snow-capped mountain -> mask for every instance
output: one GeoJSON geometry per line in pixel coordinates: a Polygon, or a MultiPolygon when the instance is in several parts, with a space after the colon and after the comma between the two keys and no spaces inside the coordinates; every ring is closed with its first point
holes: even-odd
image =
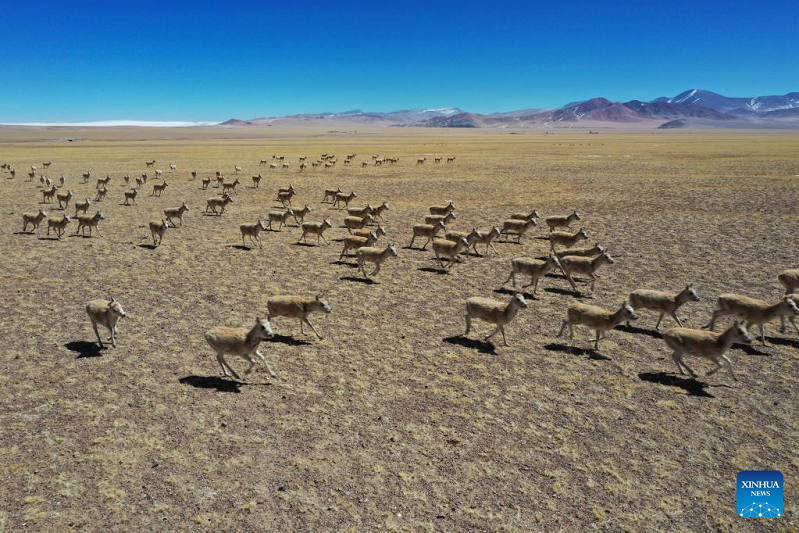
{"type": "Polygon", "coordinates": [[[363,124],[386,126],[421,127],[472,128],[490,127],[496,128],[628,127],[641,128],[654,128],[667,124],[672,127],[799,128],[799,92],[777,95],[749,97],[728,97],[708,90],[692,89],[671,97],[660,97],[650,101],[635,100],[620,102],[600,97],[574,102],[550,110],[528,109],[499,113],[483,114],[463,111],[454,107],[400,110],[388,112],[365,112],[359,109],[347,111],[258,118],[244,121],[232,119],[222,124],[229,126],[260,125],[318,125],[339,126],[363,124]]]}
{"type": "Polygon", "coordinates": [[[717,111],[737,115],[744,115],[760,114],[778,110],[799,108],[799,92],[794,92],[783,95],[758,96],[754,97],[727,97],[711,91],[696,89],[692,89],[667,100],[668,103],[697,105],[717,111]]]}

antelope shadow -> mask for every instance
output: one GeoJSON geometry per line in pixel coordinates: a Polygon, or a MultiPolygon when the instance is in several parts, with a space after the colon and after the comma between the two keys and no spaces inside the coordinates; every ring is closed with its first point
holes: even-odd
{"type": "Polygon", "coordinates": [[[282,335],[276,334],[267,342],[279,343],[288,345],[293,346],[302,346],[309,345],[312,343],[301,339],[297,339],[292,336],[282,335]]]}
{"type": "Polygon", "coordinates": [[[241,392],[240,388],[246,384],[238,381],[234,381],[215,376],[203,376],[191,375],[179,379],[179,383],[189,385],[196,388],[207,389],[214,389],[220,392],[226,392],[239,393],[241,392]]]}
{"type": "Polygon", "coordinates": [[[480,353],[485,354],[497,355],[496,348],[494,344],[488,341],[472,339],[461,335],[448,337],[443,339],[443,341],[453,345],[457,345],[476,350],[480,353]]]}
{"type": "Polygon", "coordinates": [[[550,293],[552,293],[566,296],[570,296],[578,299],[591,298],[591,295],[585,295],[577,291],[555,287],[547,287],[543,290],[550,293]]]}
{"type": "Polygon", "coordinates": [[[535,300],[539,299],[531,293],[519,291],[512,289],[510,289],[503,287],[497,289],[495,288],[493,292],[500,294],[509,295],[514,295],[518,293],[522,295],[525,299],[535,300]]]}
{"type": "Polygon", "coordinates": [[[662,334],[658,331],[653,329],[651,330],[638,327],[631,325],[622,324],[613,328],[618,330],[633,334],[639,334],[648,336],[653,338],[662,339],[662,334]]]}
{"type": "Polygon", "coordinates": [[[377,284],[378,283],[370,278],[357,277],[353,276],[343,276],[338,279],[345,281],[348,281],[360,283],[364,284],[369,285],[377,284]]]}
{"type": "Polygon", "coordinates": [[[100,348],[98,344],[94,342],[84,341],[73,341],[65,344],[64,347],[77,354],[76,359],[102,356],[102,352],[106,347],[100,348]]]}
{"type": "Polygon", "coordinates": [[[705,390],[709,385],[703,382],[698,381],[693,378],[686,378],[677,376],[664,372],[658,372],[656,373],[639,373],[638,375],[641,380],[662,385],[680,388],[686,391],[689,395],[699,397],[714,398],[714,396],[705,390]]]}
{"type": "Polygon", "coordinates": [[[592,348],[588,349],[557,343],[551,343],[543,346],[547,350],[558,352],[567,353],[571,355],[582,356],[586,356],[590,359],[594,360],[611,361],[611,359],[602,355],[592,348]]]}

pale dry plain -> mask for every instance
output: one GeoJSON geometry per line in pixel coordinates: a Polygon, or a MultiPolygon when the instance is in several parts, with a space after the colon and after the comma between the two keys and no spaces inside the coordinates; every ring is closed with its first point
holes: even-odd
{"type": "MultiPolygon", "coordinates": [[[[462,338],[464,301],[470,295],[509,299],[503,285],[513,256],[543,256],[548,248],[540,226],[522,245],[500,244],[500,256],[469,257],[446,275],[436,273],[431,251],[407,250],[411,225],[420,221],[430,204],[452,199],[458,209],[454,229],[489,228],[511,213],[535,208],[544,216],[579,209],[591,240],[608,246],[617,263],[605,269],[589,302],[615,308],[636,287],[678,290],[692,281],[703,300],[680,311],[690,327],[708,321],[716,294],[733,291],[773,301],[781,295],[776,273],[799,264],[799,135],[786,133],[573,133],[377,130],[339,135],[309,130],[36,130],[21,128],[0,130],[0,158],[19,170],[15,181],[0,174],[0,279],[5,297],[0,313],[0,474],[0,530],[279,530],[533,531],[572,530],[795,530],[797,526],[799,339],[768,327],[769,346],[735,347],[730,353],[741,381],[735,384],[726,372],[697,380],[680,377],[654,326],[656,315],[644,313],[633,329],[614,329],[594,353],[584,329],[574,341],[555,336],[573,295],[562,277],[545,278],[536,298],[507,329],[511,347],[481,342],[490,327],[481,322],[469,340],[462,338]],[[388,261],[374,284],[360,282],[353,264],[337,264],[340,243],[319,247],[296,246],[297,228],[263,234],[264,249],[241,250],[238,226],[270,211],[277,187],[291,183],[300,191],[295,203],[313,207],[309,220],[334,219],[328,237],[342,238],[341,214],[320,203],[324,187],[358,191],[356,203],[389,201],[388,239],[400,246],[400,257],[388,261]],[[334,313],[313,318],[325,340],[300,335],[297,321],[274,320],[276,339],[264,349],[278,380],[259,368],[245,384],[224,380],[202,333],[213,325],[248,325],[265,312],[268,296],[326,293],[334,313]],[[52,240],[21,234],[21,213],[39,208],[39,182],[26,183],[25,169],[51,159],[50,178],[65,174],[78,199],[94,195],[94,182],[78,185],[80,172],[111,176],[101,237],[52,240]],[[778,520],[743,520],[735,516],[735,475],[743,469],[779,469],[785,476],[786,515],[778,520]],[[97,352],[84,308],[87,300],[114,295],[129,313],[119,325],[119,347],[97,352]],[[241,164],[243,186],[223,217],[202,216],[205,200],[218,192],[188,178],[192,169],[206,176],[241,164]],[[124,174],[138,175],[153,157],[171,185],[160,199],[147,186],[134,207],[121,206],[124,174]],[[191,206],[184,228],[168,231],[160,248],[150,250],[147,222],[184,200],[191,206]],[[297,156],[357,152],[354,166],[298,173],[297,156]],[[272,154],[284,154],[292,169],[274,172],[257,166],[272,154]],[[374,154],[401,157],[396,166],[360,168],[374,154]],[[457,156],[456,164],[432,164],[434,155],[457,156]],[[250,188],[249,177],[260,170],[265,176],[259,189],[250,188]]],[[[696,370],[707,371],[711,365],[690,359],[696,370]]]]}

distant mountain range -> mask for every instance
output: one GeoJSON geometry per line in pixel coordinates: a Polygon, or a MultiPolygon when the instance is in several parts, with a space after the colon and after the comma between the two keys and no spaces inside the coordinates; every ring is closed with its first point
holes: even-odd
{"type": "Polygon", "coordinates": [[[706,90],[692,89],[671,97],[661,97],[651,101],[634,100],[622,103],[599,97],[580,102],[573,102],[556,109],[528,109],[503,113],[483,114],[468,112],[455,108],[415,109],[386,112],[366,112],[355,110],[339,113],[304,114],[276,117],[266,117],[247,120],[231,119],[221,124],[226,126],[311,125],[327,124],[338,127],[361,124],[407,127],[480,128],[632,128],[636,129],[697,127],[702,128],[799,128],[799,91],[782,95],[747,97],[729,97],[706,90]]]}
{"type": "Polygon", "coordinates": [[[343,122],[392,125],[416,123],[435,118],[451,116],[463,113],[459,108],[440,108],[438,109],[415,109],[386,112],[365,112],[359,109],[342,112],[332,112],[271,117],[264,117],[246,120],[234,119],[228,120],[220,124],[237,126],[252,125],[260,126],[278,124],[313,124],[321,121],[334,122],[343,122]]]}

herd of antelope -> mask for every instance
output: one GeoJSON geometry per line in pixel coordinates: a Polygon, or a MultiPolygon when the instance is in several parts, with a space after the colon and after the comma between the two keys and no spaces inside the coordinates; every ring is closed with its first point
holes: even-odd
{"type": "MultiPolygon", "coordinates": [[[[616,311],[578,302],[569,305],[557,336],[574,335],[574,326],[581,325],[594,331],[593,347],[597,350],[607,331],[638,318],[638,310],[659,312],[656,331],[667,314],[678,325],[661,334],[680,373],[698,376],[684,361],[686,354],[707,359],[716,365],[705,375],[712,375],[724,365],[737,382],[727,351],[736,343],[752,343],[749,330],[757,325],[762,343],[766,345],[765,324],[780,318],[780,331],[786,333],[786,319],[799,335],[796,319],[799,312],[799,268],[781,272],[777,278],[785,293],[773,303],[736,294],[720,294],[710,320],[702,329],[685,328],[677,313],[681,306],[700,299],[691,283],[680,292],[634,289],[616,311]],[[722,332],[713,332],[718,317],[733,316],[737,320],[722,332]]],[[[616,263],[605,246],[576,247],[589,238],[585,228],[571,229],[583,217],[576,210],[568,214],[545,217],[550,253],[544,257],[513,257],[509,275],[502,284],[512,283],[513,295],[508,302],[479,297],[468,298],[465,303],[466,336],[471,332],[474,318],[496,326],[485,338],[486,342],[499,332],[507,346],[505,328],[528,304],[524,294],[516,290],[518,278],[530,277],[521,289],[531,288],[534,299],[541,279],[557,270],[577,295],[581,295],[574,277],[586,278],[589,291],[594,292],[600,268],[616,263]]],[[[448,273],[456,263],[463,263],[465,253],[473,249],[473,257],[483,257],[477,245],[481,245],[486,255],[499,252],[495,245],[506,242],[521,244],[525,235],[538,225],[541,217],[537,210],[509,214],[504,221],[486,230],[454,231],[447,226],[458,217],[453,201],[430,206],[421,223],[411,226],[409,250],[426,250],[429,244],[441,273],[448,273]]],[[[331,313],[331,305],[320,295],[309,298],[285,295],[269,298],[267,319],[257,318],[252,328],[215,327],[206,332],[205,339],[215,352],[224,376],[240,379],[223,356],[238,355],[251,364],[244,375],[249,374],[259,359],[272,377],[276,376],[259,347],[261,342],[273,336],[271,321],[279,316],[299,319],[302,334],[307,324],[319,339],[323,339],[308,317],[315,312],[331,313]]],[[[337,188],[324,190],[320,203],[344,215],[341,228],[346,229],[338,262],[354,256],[360,273],[371,283],[386,260],[399,255],[395,243],[377,244],[388,233],[383,223],[390,208],[388,201],[357,206],[358,193],[337,188]],[[367,273],[367,263],[374,267],[367,273]]],[[[111,176],[96,178],[95,199],[74,200],[75,217],[66,214],[74,195],[72,190],[63,191],[67,178],[62,174],[57,185],[43,174],[39,176],[43,204],[57,204],[63,214],[51,217],[43,208],[22,214],[22,233],[37,233],[45,219],[48,237],[51,231],[60,240],[72,220],[77,220],[76,235],[101,235],[99,223],[107,217],[99,210],[90,216],[90,206],[105,200],[111,176]]],[[[306,203],[301,209],[291,205],[299,190],[292,185],[278,189],[275,199],[282,207],[267,213],[266,219],[239,225],[242,247],[257,246],[262,249],[261,233],[296,228],[300,233],[297,242],[312,246],[307,237],[316,237],[315,245],[330,244],[324,233],[335,225],[329,216],[316,221],[305,220],[315,209],[306,203]]],[[[116,324],[125,314],[120,303],[113,298],[88,302],[87,312],[98,341],[103,346],[97,324],[109,329],[112,345],[116,347],[116,324]]],[[[183,201],[179,207],[163,209],[163,217],[148,223],[154,247],[160,246],[168,228],[180,228],[190,207],[183,201]]],[[[205,213],[222,217],[238,192],[239,178],[230,181],[218,170],[215,177],[221,194],[207,199],[205,213]]],[[[135,186],[123,191],[124,205],[135,205],[139,189],[148,182],[147,172],[135,177],[135,186]]],[[[161,170],[156,170],[151,196],[161,197],[169,186],[161,170]]],[[[271,159],[260,159],[260,165],[289,168],[284,156],[273,155],[271,159]]],[[[311,164],[336,165],[336,155],[324,154],[311,164]]],[[[397,163],[400,159],[374,155],[372,159],[377,166],[397,163]]],[[[27,181],[33,182],[39,169],[32,164],[27,181]]],[[[1,168],[15,178],[13,166],[4,163],[1,168]]],[[[261,174],[252,177],[253,189],[260,186],[261,174]]],[[[87,183],[93,174],[89,171],[82,174],[82,183],[87,183]]],[[[204,176],[201,189],[206,190],[212,179],[204,176]]],[[[354,160],[357,154],[346,154],[345,165],[354,160]]],[[[154,167],[156,160],[145,161],[146,168],[154,167]]],[[[301,171],[308,157],[299,157],[301,171]]],[[[238,175],[243,167],[235,165],[232,171],[238,175]]],[[[130,175],[124,175],[125,186],[130,186],[130,175]]],[[[426,157],[418,158],[417,165],[425,164],[426,157]]],[[[178,166],[170,164],[170,172],[175,172],[178,166]]],[[[199,176],[193,171],[190,180],[199,176]]]]}

